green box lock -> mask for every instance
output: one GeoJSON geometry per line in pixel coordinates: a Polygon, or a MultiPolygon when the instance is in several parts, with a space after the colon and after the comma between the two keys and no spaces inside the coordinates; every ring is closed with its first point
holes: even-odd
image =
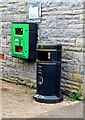
{"type": "Polygon", "coordinates": [[[26,59],[36,59],[36,49],[37,35],[37,24],[33,23],[18,23],[14,22],[16,23],[12,23],[11,28],[11,42],[12,50],[11,48],[12,54],[12,56],[26,59]]]}

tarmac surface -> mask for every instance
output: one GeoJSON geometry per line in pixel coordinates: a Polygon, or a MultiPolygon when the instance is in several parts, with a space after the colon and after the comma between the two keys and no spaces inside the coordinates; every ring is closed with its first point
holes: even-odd
{"type": "Polygon", "coordinates": [[[81,101],[80,103],[79,101],[71,102],[68,97],[64,97],[64,100],[62,102],[53,104],[49,104],[36,102],[33,98],[33,96],[36,92],[36,90],[34,89],[27,88],[26,86],[22,85],[15,85],[14,83],[10,83],[3,81],[2,82],[1,86],[2,94],[2,117],[5,118],[83,118],[84,112],[84,103],[81,101]]]}

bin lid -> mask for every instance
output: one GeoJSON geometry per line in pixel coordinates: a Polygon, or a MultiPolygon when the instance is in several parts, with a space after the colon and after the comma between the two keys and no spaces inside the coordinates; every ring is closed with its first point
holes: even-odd
{"type": "Polygon", "coordinates": [[[61,50],[62,49],[62,45],[60,44],[55,45],[51,45],[47,44],[49,45],[45,44],[47,45],[38,44],[37,47],[37,49],[54,49],[61,50]]]}

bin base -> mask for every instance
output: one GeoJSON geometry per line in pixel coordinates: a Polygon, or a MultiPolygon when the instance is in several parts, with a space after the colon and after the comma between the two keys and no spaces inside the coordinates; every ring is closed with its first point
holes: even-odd
{"type": "Polygon", "coordinates": [[[45,96],[37,94],[33,96],[34,99],[39,102],[44,103],[57,103],[62,101],[63,100],[63,96],[61,95],[60,97],[54,96],[45,96]]]}

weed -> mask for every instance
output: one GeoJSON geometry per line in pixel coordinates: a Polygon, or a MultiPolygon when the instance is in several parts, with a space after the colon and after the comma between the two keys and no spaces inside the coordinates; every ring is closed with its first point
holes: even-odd
{"type": "Polygon", "coordinates": [[[32,85],[26,85],[26,87],[30,88],[34,88],[33,87],[32,85]]]}
{"type": "Polygon", "coordinates": [[[20,85],[20,81],[17,79],[15,82],[16,85],[20,85]]]}
{"type": "Polygon", "coordinates": [[[81,93],[74,93],[74,92],[70,94],[70,100],[73,101],[79,100],[80,101],[84,101],[85,99],[85,97],[84,99],[81,93]]]}

